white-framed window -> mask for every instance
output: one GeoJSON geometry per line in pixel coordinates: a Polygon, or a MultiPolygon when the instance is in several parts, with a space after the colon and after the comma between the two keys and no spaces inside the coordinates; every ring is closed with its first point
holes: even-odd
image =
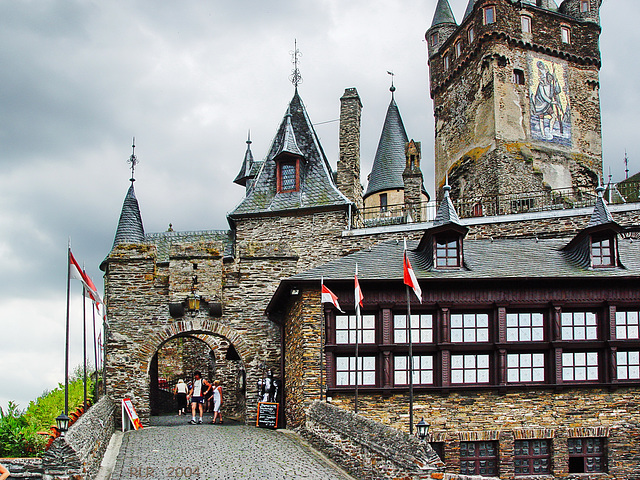
{"type": "Polygon", "coordinates": [[[451,342],[456,343],[464,343],[489,342],[489,316],[485,313],[465,313],[463,314],[451,314],[451,342]]]}
{"type": "Polygon", "coordinates": [[[616,339],[622,340],[635,339],[635,340],[640,339],[640,311],[616,311],[616,339]]]}
{"type": "Polygon", "coordinates": [[[509,353],[507,356],[507,383],[524,383],[545,382],[545,357],[543,353],[509,353]]]}
{"type": "Polygon", "coordinates": [[[532,20],[530,16],[525,15],[521,15],[521,25],[522,33],[527,33],[527,34],[532,32],[532,20]]]}
{"type": "Polygon", "coordinates": [[[355,386],[357,376],[358,385],[367,386],[374,386],[376,382],[376,356],[359,356],[356,367],[356,356],[340,356],[336,358],[336,386],[355,386]]]}
{"type": "Polygon", "coordinates": [[[561,26],[561,37],[562,43],[569,44],[571,43],[571,31],[570,27],[566,26],[561,26]]]}
{"type": "Polygon", "coordinates": [[[616,351],[617,375],[618,380],[640,380],[640,351],[616,351]]]}
{"type": "Polygon", "coordinates": [[[507,313],[506,317],[507,331],[507,341],[512,342],[544,341],[544,317],[542,313],[536,312],[524,312],[520,313],[507,313]]]}
{"type": "Polygon", "coordinates": [[[460,40],[455,43],[455,51],[456,57],[460,57],[462,53],[462,47],[463,45],[461,40],[460,40]]]}
{"type": "Polygon", "coordinates": [[[363,344],[370,344],[375,343],[375,315],[361,315],[360,325],[356,325],[356,315],[336,315],[336,344],[356,344],[356,330],[358,333],[358,343],[363,344]]]}
{"type": "Polygon", "coordinates": [[[562,352],[562,379],[567,382],[578,381],[597,381],[599,377],[598,370],[598,352],[562,352]]]}
{"type": "Polygon", "coordinates": [[[443,61],[444,69],[447,70],[450,68],[450,56],[448,53],[444,55],[443,61]]]}
{"type": "Polygon", "coordinates": [[[496,13],[495,6],[488,6],[483,9],[483,22],[486,26],[487,25],[495,23],[496,19],[496,13]]]}
{"type": "Polygon", "coordinates": [[[488,384],[490,381],[489,354],[455,354],[451,356],[451,380],[452,384],[488,384]]]}
{"type": "Polygon", "coordinates": [[[575,312],[562,312],[561,319],[561,340],[598,340],[597,315],[595,312],[587,312],[577,311],[575,312]]]}
{"type": "MultiPolygon", "coordinates": [[[[432,355],[413,355],[413,385],[429,385],[433,384],[434,373],[433,366],[434,364],[432,355]]],[[[394,385],[409,385],[409,356],[398,355],[400,356],[394,356],[394,385]]]]}
{"type": "MultiPolygon", "coordinates": [[[[411,314],[411,343],[433,343],[433,316],[430,314],[411,314]]],[[[393,326],[394,332],[394,343],[402,344],[409,343],[407,323],[407,315],[397,314],[394,317],[394,322],[393,326]]]]}
{"type": "Polygon", "coordinates": [[[467,36],[469,44],[471,44],[475,39],[475,31],[473,26],[470,26],[467,31],[467,36]]]}
{"type": "Polygon", "coordinates": [[[589,0],[581,0],[580,5],[580,12],[582,13],[586,13],[590,11],[590,7],[589,0]]]}

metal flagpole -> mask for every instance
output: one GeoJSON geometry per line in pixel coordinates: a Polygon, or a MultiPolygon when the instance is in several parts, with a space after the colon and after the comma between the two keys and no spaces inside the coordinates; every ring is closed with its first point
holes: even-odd
{"type": "Polygon", "coordinates": [[[323,352],[325,340],[324,338],[325,332],[324,325],[325,327],[325,317],[324,304],[322,301],[323,281],[323,277],[321,277],[321,314],[320,312],[321,327],[320,350],[319,355],[320,377],[320,383],[319,387],[320,393],[320,401],[322,401],[323,395],[323,381],[324,377],[323,372],[323,352]]]}
{"type": "Polygon", "coordinates": [[[70,274],[71,262],[70,241],[69,239],[67,262],[67,280],[66,303],[66,314],[65,337],[65,403],[64,412],[65,416],[68,416],[68,408],[69,400],[68,402],[69,379],[69,319],[70,289],[70,274]]]}
{"type": "MultiPolygon", "coordinates": [[[[356,318],[355,345],[355,388],[354,409],[355,413],[358,413],[358,377],[359,343],[359,330],[360,308],[360,302],[355,290],[354,288],[355,302],[356,314],[356,318]]],[[[357,264],[356,262],[355,273],[355,278],[357,281],[357,264]]]]}
{"type": "Polygon", "coordinates": [[[94,358],[94,366],[96,386],[96,397],[100,396],[99,395],[99,389],[98,374],[98,362],[97,345],[96,326],[95,311],[97,307],[96,303],[92,301],[92,309],[93,331],[93,336],[94,358]]]}
{"type": "MultiPolygon", "coordinates": [[[[83,321],[83,374],[84,394],[83,403],[84,411],[88,410],[87,409],[87,363],[86,340],[86,301],[85,303],[86,295],[86,288],[83,281],[82,299],[83,321]]],[[[84,265],[83,267],[83,273],[84,271],[84,265]]]]}
{"type": "MultiPolygon", "coordinates": [[[[405,286],[406,290],[407,304],[407,318],[408,332],[409,354],[409,386],[410,390],[409,401],[410,429],[410,434],[413,434],[414,419],[413,418],[414,389],[413,380],[413,359],[412,342],[411,321],[410,298],[409,287],[405,286]]],[[[406,255],[406,249],[404,254],[406,255]]]]}

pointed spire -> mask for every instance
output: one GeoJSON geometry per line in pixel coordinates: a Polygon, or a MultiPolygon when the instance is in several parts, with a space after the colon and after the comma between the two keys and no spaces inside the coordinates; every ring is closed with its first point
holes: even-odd
{"type": "Polygon", "coordinates": [[[365,197],[380,191],[392,189],[404,189],[404,182],[402,176],[406,165],[405,146],[409,140],[398,108],[394,97],[395,87],[392,83],[391,93],[392,97],[388,108],[369,179],[365,197]]]}
{"type": "Polygon", "coordinates": [[[463,22],[472,13],[475,5],[475,0],[469,0],[468,4],[465,11],[463,18],[463,22]]]}
{"type": "Polygon", "coordinates": [[[460,225],[461,223],[454,206],[450,198],[450,193],[451,188],[448,182],[448,175],[447,173],[445,184],[443,188],[444,192],[443,199],[438,209],[434,222],[434,226],[438,226],[452,223],[460,225]]]}
{"type": "Polygon", "coordinates": [[[144,230],[138,203],[135,193],[133,183],[132,183],[128,190],[124,201],[114,241],[114,247],[121,244],[136,243],[144,243],[144,230]]]}
{"type": "MultiPolygon", "coordinates": [[[[438,4],[437,4],[431,27],[446,24],[453,24],[457,25],[456,21],[448,0],[438,0],[438,4]]],[[[472,2],[474,0],[469,0],[472,2]]]]}
{"type": "Polygon", "coordinates": [[[597,194],[596,205],[595,203],[594,209],[587,228],[599,225],[615,222],[607,206],[606,200],[604,198],[605,187],[602,184],[599,177],[598,186],[596,190],[597,194]]]}
{"type": "Polygon", "coordinates": [[[254,160],[251,148],[250,132],[249,130],[246,143],[247,147],[242,165],[240,171],[236,177],[233,182],[242,186],[246,186],[247,182],[251,175],[251,171],[254,163],[254,160]]]}
{"type": "Polygon", "coordinates": [[[130,164],[131,172],[131,176],[130,180],[132,184],[132,186],[135,181],[134,175],[136,166],[139,162],[135,154],[135,137],[133,137],[132,144],[132,153],[128,160],[126,162],[130,164]]]}

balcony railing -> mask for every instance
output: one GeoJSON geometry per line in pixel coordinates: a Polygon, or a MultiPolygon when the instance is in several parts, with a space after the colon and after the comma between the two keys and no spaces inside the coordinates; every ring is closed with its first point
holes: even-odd
{"type": "MultiPolygon", "coordinates": [[[[594,206],[597,197],[596,192],[574,188],[564,188],[504,195],[465,197],[452,201],[459,217],[464,218],[528,213],[594,206]]],[[[397,204],[364,208],[358,212],[354,224],[355,228],[368,227],[374,227],[430,221],[435,219],[439,204],[435,200],[415,205],[411,211],[407,211],[405,204],[397,204]]],[[[610,204],[633,202],[640,201],[640,183],[608,184],[605,198],[610,204]]]]}

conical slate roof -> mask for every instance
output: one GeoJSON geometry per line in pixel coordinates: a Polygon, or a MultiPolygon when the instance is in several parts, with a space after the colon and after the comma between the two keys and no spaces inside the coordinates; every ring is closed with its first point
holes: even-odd
{"type": "Polygon", "coordinates": [[[391,101],[387,111],[384,124],[369,178],[367,189],[364,195],[365,198],[374,193],[381,191],[393,189],[404,189],[404,183],[402,175],[406,165],[405,146],[408,141],[408,137],[400,115],[399,110],[392,95],[391,101]]]}
{"type": "Polygon", "coordinates": [[[435,11],[431,27],[444,24],[457,24],[453,13],[448,0],[439,0],[435,11]]]}
{"type": "Polygon", "coordinates": [[[475,0],[469,0],[463,18],[463,22],[472,12],[475,5],[475,0]]]}
{"type": "Polygon", "coordinates": [[[242,165],[240,171],[233,182],[242,186],[246,186],[247,179],[250,177],[252,168],[254,163],[253,155],[250,147],[251,143],[250,137],[246,140],[247,147],[242,165]]]}
{"type": "Polygon", "coordinates": [[[141,216],[137,199],[135,195],[133,181],[125,197],[114,241],[114,247],[121,244],[134,243],[143,243],[145,236],[141,216]]]}
{"type": "Polygon", "coordinates": [[[451,188],[447,183],[443,188],[444,192],[444,196],[442,201],[438,209],[434,222],[433,226],[439,226],[447,224],[456,224],[460,225],[461,223],[454,206],[450,198],[449,192],[451,188]]]}
{"type": "Polygon", "coordinates": [[[229,218],[262,213],[339,205],[347,205],[351,203],[338,189],[334,183],[332,170],[322,148],[304,105],[296,89],[295,93],[289,105],[272,143],[270,150],[262,163],[254,162],[254,167],[260,165],[251,189],[237,207],[229,214],[229,218]],[[276,160],[282,153],[300,157],[299,187],[297,191],[277,193],[277,169],[276,160]]]}
{"type": "Polygon", "coordinates": [[[597,190],[598,195],[595,206],[587,228],[611,223],[615,221],[614,220],[607,206],[607,204],[603,196],[605,189],[603,186],[599,186],[597,190]]]}

